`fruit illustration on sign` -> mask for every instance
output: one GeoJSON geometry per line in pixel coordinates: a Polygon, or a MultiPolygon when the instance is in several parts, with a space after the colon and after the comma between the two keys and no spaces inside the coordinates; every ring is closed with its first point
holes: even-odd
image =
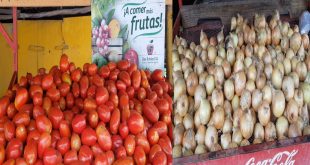
{"type": "Polygon", "coordinates": [[[152,55],[154,50],[153,40],[151,40],[149,44],[147,46],[147,51],[148,55],[152,55]]]}
{"type": "Polygon", "coordinates": [[[124,58],[125,59],[131,62],[132,63],[134,63],[138,65],[138,56],[137,52],[133,49],[132,48],[130,49],[125,53],[124,58]]]}

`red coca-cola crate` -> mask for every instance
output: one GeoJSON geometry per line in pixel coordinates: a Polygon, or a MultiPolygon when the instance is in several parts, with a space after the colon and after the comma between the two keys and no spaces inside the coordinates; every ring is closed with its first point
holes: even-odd
{"type": "Polygon", "coordinates": [[[278,141],[269,142],[241,147],[233,149],[223,150],[215,152],[205,153],[207,154],[196,155],[174,159],[173,164],[178,165],[184,164],[197,165],[207,164],[210,165],[228,164],[259,165],[290,165],[297,164],[295,165],[304,164],[310,164],[310,136],[303,136],[290,139],[278,141]]]}

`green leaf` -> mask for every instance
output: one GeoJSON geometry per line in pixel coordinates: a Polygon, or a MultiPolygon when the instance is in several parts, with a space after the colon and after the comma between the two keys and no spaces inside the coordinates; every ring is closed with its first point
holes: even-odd
{"type": "Polygon", "coordinates": [[[97,27],[100,26],[100,19],[99,19],[96,17],[93,19],[92,20],[93,27],[97,27]]]}
{"type": "Polygon", "coordinates": [[[107,64],[107,60],[102,56],[100,54],[96,53],[97,54],[94,54],[92,59],[92,63],[94,63],[100,68],[102,66],[107,64]]]}
{"type": "Polygon", "coordinates": [[[111,9],[113,10],[110,10],[107,16],[107,21],[106,19],[108,25],[112,19],[113,16],[115,12],[115,9],[111,9]]]}
{"type": "Polygon", "coordinates": [[[121,29],[118,36],[119,38],[123,38],[126,36],[124,36],[128,28],[128,25],[126,25],[122,28],[121,29]]]}

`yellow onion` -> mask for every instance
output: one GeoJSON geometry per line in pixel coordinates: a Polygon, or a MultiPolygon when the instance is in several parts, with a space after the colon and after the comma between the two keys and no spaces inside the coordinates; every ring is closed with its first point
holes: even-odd
{"type": "Polygon", "coordinates": [[[260,106],[259,105],[257,112],[258,110],[258,118],[260,123],[264,126],[266,126],[270,120],[271,112],[270,113],[270,108],[269,104],[265,101],[264,100],[260,106]]]}
{"type": "Polygon", "coordinates": [[[285,97],[282,91],[280,90],[276,90],[273,92],[272,103],[272,110],[273,114],[275,117],[279,117],[282,116],[283,113],[285,109],[285,97]]]}
{"type": "Polygon", "coordinates": [[[250,109],[247,109],[243,115],[242,116],[240,120],[240,128],[242,136],[246,139],[248,139],[252,136],[254,129],[254,123],[253,119],[251,115],[250,109]]]}
{"type": "Polygon", "coordinates": [[[296,54],[299,49],[301,44],[301,37],[300,33],[296,32],[294,32],[292,36],[290,38],[290,49],[291,47],[296,54]]]}
{"type": "Polygon", "coordinates": [[[276,133],[276,129],[274,123],[270,122],[266,125],[265,130],[265,141],[270,142],[268,141],[273,141],[275,140],[277,136],[276,133]]]}

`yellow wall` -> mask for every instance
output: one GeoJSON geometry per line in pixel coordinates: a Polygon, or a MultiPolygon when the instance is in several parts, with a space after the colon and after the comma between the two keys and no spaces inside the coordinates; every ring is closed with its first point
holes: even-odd
{"type": "MultiPolygon", "coordinates": [[[[18,73],[19,77],[26,74],[28,72],[36,75],[38,68],[43,67],[49,69],[54,65],[59,65],[59,59],[62,53],[66,53],[69,57],[70,61],[73,61],[77,66],[81,67],[86,62],[91,62],[91,20],[90,16],[67,18],[63,20],[50,20],[18,21],[18,40],[19,48],[18,52],[19,56],[18,63],[18,73]]],[[[4,41],[3,37],[0,37],[0,74],[4,78],[0,78],[0,95],[2,95],[9,83],[10,79],[12,72],[8,73],[6,68],[12,68],[12,58],[4,57],[11,54],[9,47],[4,41]]]]}
{"type": "MultiPolygon", "coordinates": [[[[13,52],[12,52],[10,47],[7,43],[3,36],[0,33],[0,96],[2,96],[6,91],[9,85],[13,71],[13,52]]],[[[12,24],[4,24],[4,26],[6,30],[9,34],[12,34],[12,24]]]]}

